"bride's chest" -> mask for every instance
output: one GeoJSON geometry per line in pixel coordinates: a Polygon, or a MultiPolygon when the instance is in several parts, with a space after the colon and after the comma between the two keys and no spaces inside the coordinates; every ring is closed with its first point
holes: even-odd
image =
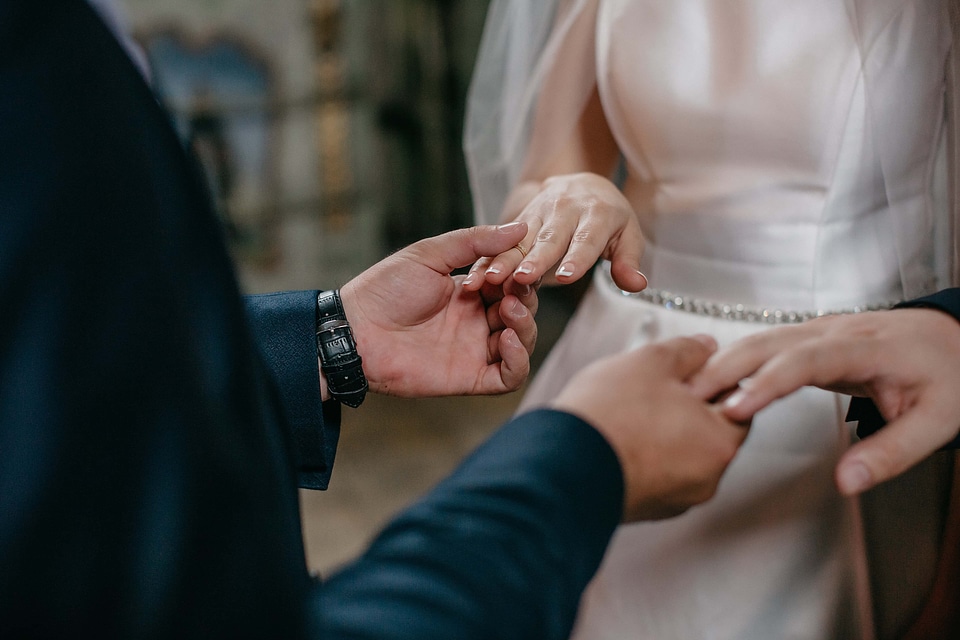
{"type": "Polygon", "coordinates": [[[924,91],[930,88],[913,86],[921,75],[913,70],[943,63],[936,48],[916,46],[921,39],[938,39],[938,30],[949,29],[941,19],[943,0],[672,0],[599,0],[596,51],[598,82],[608,120],[622,144],[636,145],[654,154],[661,150],[671,154],[701,148],[705,135],[740,146],[772,144],[781,149],[786,146],[819,156],[844,127],[863,122],[865,116],[864,71],[869,64],[885,64],[884,57],[910,61],[885,70],[885,82],[903,87],[903,91],[924,91]]]}

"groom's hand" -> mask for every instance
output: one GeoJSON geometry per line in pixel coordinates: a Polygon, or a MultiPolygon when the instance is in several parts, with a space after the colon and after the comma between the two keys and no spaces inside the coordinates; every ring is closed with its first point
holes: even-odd
{"type": "Polygon", "coordinates": [[[949,315],[936,309],[912,308],[851,315],[828,316],[795,326],[774,329],[751,336],[720,351],[693,380],[694,391],[705,398],[739,385],[740,389],[724,402],[724,414],[736,420],[746,419],[770,403],[808,384],[873,400],[889,425],[851,447],[842,457],[836,471],[837,485],[844,494],[856,494],[903,472],[957,436],[960,426],[960,324],[949,315]]]}
{"type": "Polygon", "coordinates": [[[723,473],[746,436],[748,429],[727,419],[719,409],[695,395],[688,384],[689,378],[701,368],[717,347],[712,338],[700,336],[693,338],[678,338],[598,361],[574,376],[553,403],[553,407],[580,416],[604,435],[618,456],[623,471],[625,488],[624,521],[656,519],[677,515],[713,496],[723,473]]]}
{"type": "Polygon", "coordinates": [[[481,257],[496,255],[510,249],[526,235],[526,224],[516,223],[511,225],[478,227],[459,230],[417,242],[374,265],[340,289],[345,313],[352,327],[371,391],[409,397],[474,394],[498,394],[518,389],[529,374],[529,357],[536,343],[537,329],[534,318],[539,303],[534,288],[508,280],[498,287],[488,286],[479,291],[469,291],[462,286],[463,276],[451,276],[451,271],[471,264],[481,257]]]}

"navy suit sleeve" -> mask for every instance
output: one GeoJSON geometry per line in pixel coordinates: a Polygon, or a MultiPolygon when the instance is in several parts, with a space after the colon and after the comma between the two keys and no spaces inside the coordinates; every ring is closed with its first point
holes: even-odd
{"type": "Polygon", "coordinates": [[[317,588],[316,612],[321,638],[498,640],[562,639],[569,635],[581,593],[597,568],[621,515],[624,482],[616,456],[604,438],[589,425],[566,413],[542,410],[516,417],[462,464],[459,469],[427,496],[392,522],[359,560],[317,588]]]}
{"type": "MultiPolygon", "coordinates": [[[[873,401],[867,398],[852,398],[847,417],[847,421],[858,421],[857,433],[860,438],[868,437],[883,427],[886,423],[873,401]]],[[[900,304],[897,308],[934,308],[949,314],[960,322],[960,288],[949,288],[934,294],[900,304]]],[[[960,448],[960,435],[952,441],[945,445],[943,449],[955,449],[960,448]]]]}
{"type": "Polygon", "coordinates": [[[319,370],[315,342],[316,312],[316,291],[293,291],[288,292],[247,296],[245,301],[252,330],[263,359],[275,382],[286,417],[286,423],[297,459],[298,480],[301,487],[313,489],[327,489],[339,438],[340,404],[334,401],[322,403],[319,388],[319,370]]]}
{"type": "Polygon", "coordinates": [[[305,597],[313,585],[305,566],[291,451],[275,386],[256,349],[220,228],[180,142],[139,73],[95,13],[82,0],[6,0],[0,6],[0,263],[0,635],[7,637],[66,637],[90,629],[99,638],[301,637],[305,597]]]}
{"type": "Polygon", "coordinates": [[[960,322],[960,288],[949,288],[925,297],[903,303],[899,307],[921,307],[936,308],[949,314],[960,322]]]}

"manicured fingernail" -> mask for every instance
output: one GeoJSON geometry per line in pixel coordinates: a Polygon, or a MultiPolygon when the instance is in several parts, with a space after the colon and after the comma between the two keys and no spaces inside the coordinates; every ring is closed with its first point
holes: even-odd
{"type": "Polygon", "coordinates": [[[742,390],[738,390],[727,398],[724,402],[723,405],[725,409],[734,409],[744,402],[747,396],[746,392],[742,390]]]}
{"type": "Polygon", "coordinates": [[[522,304],[519,300],[514,300],[512,307],[510,310],[512,314],[519,318],[527,317],[528,312],[526,306],[522,304]]]}
{"type": "Polygon", "coordinates": [[[470,272],[465,278],[462,282],[463,285],[468,285],[473,283],[476,279],[476,272],[470,272]]]}
{"type": "Polygon", "coordinates": [[[497,229],[499,232],[506,233],[511,233],[519,226],[524,223],[518,222],[511,222],[503,225],[499,225],[497,229]]]}
{"type": "Polygon", "coordinates": [[[642,289],[646,289],[649,284],[649,281],[647,277],[643,273],[638,270],[637,272],[641,277],[642,278],[644,283],[642,289]]]}
{"type": "Polygon", "coordinates": [[[533,272],[533,266],[529,263],[522,263],[515,271],[516,274],[529,274],[533,272]]]}
{"type": "Polygon", "coordinates": [[[486,270],[485,274],[491,274],[496,275],[501,273],[501,269],[499,267],[495,266],[491,266],[486,270]]]}
{"type": "Polygon", "coordinates": [[[556,271],[557,275],[563,277],[572,276],[574,273],[573,265],[569,263],[565,263],[556,271]]]}
{"type": "Polygon", "coordinates": [[[848,494],[858,493],[866,489],[869,485],[871,481],[871,476],[869,470],[860,462],[851,462],[841,467],[838,474],[838,483],[842,492],[848,494]]]}

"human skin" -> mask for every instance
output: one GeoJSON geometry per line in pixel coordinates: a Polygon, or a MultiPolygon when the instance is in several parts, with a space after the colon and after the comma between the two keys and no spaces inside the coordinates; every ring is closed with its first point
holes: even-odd
{"type": "Polygon", "coordinates": [[[883,430],[853,445],[840,459],[836,471],[836,483],[843,494],[855,495],[907,470],[958,435],[960,420],[960,323],[947,314],[935,309],[913,308],[819,318],[796,326],[778,328],[752,335],[718,352],[690,382],[698,396],[708,398],[739,385],[739,389],[723,402],[724,413],[733,420],[744,420],[777,399],[807,385],[872,399],[888,423],[883,430]]]}
{"type": "Polygon", "coordinates": [[[715,493],[721,477],[747,435],[749,427],[735,422],[691,390],[689,380],[716,350],[716,342],[707,335],[690,338],[677,338],[599,360],[575,374],[551,406],[580,416],[604,435],[616,453],[623,469],[625,490],[623,520],[627,522],[673,517],[711,498],[715,493]]]}
{"type": "Polygon", "coordinates": [[[371,391],[406,397],[501,394],[518,389],[530,372],[529,358],[536,344],[537,330],[534,318],[538,303],[535,288],[510,281],[471,291],[462,286],[463,276],[450,275],[453,270],[473,263],[479,256],[494,255],[514,245],[526,232],[526,225],[520,223],[458,230],[419,241],[377,263],[341,288],[341,296],[346,316],[351,325],[371,391]]]}

